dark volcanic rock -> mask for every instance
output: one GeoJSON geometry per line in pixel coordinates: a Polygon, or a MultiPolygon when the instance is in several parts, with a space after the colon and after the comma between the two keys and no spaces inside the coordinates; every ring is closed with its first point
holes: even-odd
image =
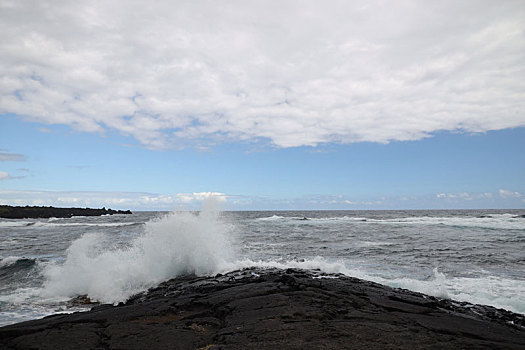
{"type": "Polygon", "coordinates": [[[0,328],[0,348],[13,349],[302,349],[525,349],[525,316],[490,307],[443,300],[404,290],[394,289],[373,283],[339,275],[327,275],[314,271],[294,270],[263,270],[249,269],[208,278],[198,277],[183,277],[170,280],[117,306],[99,304],[88,312],[54,316],[0,328]]]}
{"type": "Polygon", "coordinates": [[[14,206],[0,205],[0,217],[3,218],[14,219],[37,218],[48,218],[52,217],[61,218],[69,218],[73,216],[97,216],[119,214],[133,214],[130,210],[125,211],[108,209],[104,208],[100,209],[84,208],[59,208],[53,207],[31,206],[19,207],[21,206],[14,206]]]}

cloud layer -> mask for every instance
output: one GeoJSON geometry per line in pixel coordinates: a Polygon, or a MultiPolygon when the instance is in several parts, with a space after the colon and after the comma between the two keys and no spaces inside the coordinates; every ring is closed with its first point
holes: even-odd
{"type": "Polygon", "coordinates": [[[14,113],[32,121],[50,124],[65,124],[86,132],[116,131],[133,137],[148,148],[206,147],[219,142],[269,141],[277,147],[313,146],[329,142],[388,142],[394,140],[416,140],[441,130],[480,132],[525,125],[525,4],[521,1],[397,1],[393,3],[378,1],[280,1],[248,2],[159,1],[148,3],[141,1],[2,1],[0,8],[0,113],[14,113]]]}
{"type": "Polygon", "coordinates": [[[525,208],[525,199],[521,193],[509,190],[500,189],[497,193],[441,193],[433,195],[403,196],[359,197],[348,195],[309,195],[293,198],[283,198],[228,194],[217,192],[180,193],[170,194],[131,192],[71,191],[26,191],[0,190],[0,204],[17,205],[30,205],[68,207],[108,207],[114,209],[149,210],[200,210],[206,199],[213,197],[223,210],[299,210],[340,209],[352,210],[359,209],[418,209],[502,208],[525,208]]]}
{"type": "MultiPolygon", "coordinates": [[[[165,210],[184,209],[199,209],[205,200],[212,197],[219,203],[226,203],[228,196],[222,193],[215,192],[180,193],[172,194],[160,194],[137,192],[112,192],[90,191],[30,191],[0,190],[0,204],[14,205],[23,206],[27,205],[46,206],[71,207],[109,207],[115,209],[165,210]]],[[[2,178],[2,172],[0,172],[0,181],[2,178]]]]}
{"type": "Polygon", "coordinates": [[[21,154],[15,153],[4,152],[0,152],[0,161],[25,161],[25,156],[21,154]]]}

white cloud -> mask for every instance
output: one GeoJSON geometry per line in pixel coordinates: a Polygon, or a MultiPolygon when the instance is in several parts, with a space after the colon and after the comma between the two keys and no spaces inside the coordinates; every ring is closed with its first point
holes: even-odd
{"type": "Polygon", "coordinates": [[[25,161],[25,159],[24,155],[16,153],[0,152],[0,161],[25,161]]]}
{"type": "Polygon", "coordinates": [[[332,209],[343,209],[366,208],[376,208],[384,203],[380,200],[357,200],[353,199],[348,196],[339,194],[340,195],[308,195],[297,198],[285,199],[252,197],[250,204],[262,204],[271,205],[275,208],[300,209],[304,208],[317,209],[321,208],[332,209]]]}
{"type": "Polygon", "coordinates": [[[420,139],[440,130],[486,131],[525,125],[525,84],[521,73],[525,67],[525,6],[523,1],[398,1],[389,5],[364,1],[297,1],[233,2],[161,1],[146,4],[141,1],[112,1],[108,2],[35,0],[19,2],[1,1],[0,9],[0,113],[15,113],[29,120],[52,124],[66,124],[83,131],[92,132],[115,130],[132,136],[149,148],[209,146],[222,141],[249,141],[265,139],[280,147],[311,145],[327,142],[382,142],[420,139]]]}
{"type": "Polygon", "coordinates": [[[148,210],[200,210],[205,200],[211,197],[215,198],[221,209],[228,210],[300,210],[343,209],[353,210],[358,209],[421,209],[438,208],[443,209],[450,208],[454,209],[465,208],[523,208],[524,200],[516,195],[504,198],[490,193],[446,193],[430,196],[369,197],[355,198],[345,195],[311,195],[293,198],[262,197],[249,195],[237,195],[214,192],[179,193],[170,195],[164,194],[133,192],[103,192],[59,191],[26,191],[0,190],[0,204],[17,205],[49,205],[63,207],[103,207],[115,209],[148,210]]]}
{"type": "Polygon", "coordinates": [[[458,194],[450,193],[445,193],[437,194],[437,198],[457,199],[473,200],[473,196],[470,194],[465,192],[461,193],[456,193],[458,194]]]}
{"type": "Polygon", "coordinates": [[[439,199],[460,199],[469,201],[476,200],[485,199],[489,199],[493,197],[493,194],[489,192],[485,193],[471,193],[464,192],[460,193],[442,193],[435,195],[439,199]]]}
{"type": "Polygon", "coordinates": [[[499,192],[500,197],[505,198],[521,198],[522,196],[522,194],[518,192],[511,191],[502,189],[500,189],[499,192]]]}
{"type": "MultiPolygon", "coordinates": [[[[9,173],[4,171],[0,171],[0,182],[1,180],[5,180],[22,179],[26,177],[27,176],[23,175],[13,176],[13,175],[9,173]]],[[[27,172],[29,171],[26,169],[17,169],[18,171],[27,172]]]]}
{"type": "MultiPolygon", "coordinates": [[[[199,209],[204,200],[213,197],[220,203],[226,203],[228,196],[223,193],[217,192],[202,192],[187,194],[178,194],[172,195],[136,192],[121,192],[71,191],[0,191],[0,200],[1,204],[17,205],[48,205],[66,207],[110,207],[116,209],[129,209],[127,208],[146,210],[172,210],[177,208],[184,209],[199,209]]],[[[0,178],[1,180],[4,172],[0,172],[0,178]]]]}
{"type": "Polygon", "coordinates": [[[227,198],[226,194],[218,192],[196,192],[192,193],[179,193],[175,195],[175,202],[187,203],[196,202],[196,201],[201,202],[205,200],[210,198],[214,198],[220,202],[226,202],[227,198]]]}

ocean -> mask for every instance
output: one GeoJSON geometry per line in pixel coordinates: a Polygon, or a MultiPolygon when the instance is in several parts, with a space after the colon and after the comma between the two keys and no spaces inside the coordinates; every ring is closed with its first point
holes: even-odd
{"type": "Polygon", "coordinates": [[[201,212],[136,212],[132,215],[14,220],[0,219],[0,326],[59,313],[87,310],[93,306],[71,301],[78,296],[87,296],[90,300],[116,304],[167,279],[185,274],[212,275],[251,266],[264,267],[318,269],[327,273],[338,273],[444,298],[491,306],[525,314],[525,210],[369,211],[281,211],[221,212],[205,206],[201,212]]]}

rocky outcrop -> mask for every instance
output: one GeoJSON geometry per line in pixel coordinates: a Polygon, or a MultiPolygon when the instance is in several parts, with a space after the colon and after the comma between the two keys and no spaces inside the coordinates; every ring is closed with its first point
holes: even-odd
{"type": "Polygon", "coordinates": [[[27,206],[23,207],[19,206],[14,206],[0,205],[0,218],[16,219],[37,218],[48,218],[52,217],[61,218],[69,218],[73,216],[97,216],[119,214],[133,214],[130,210],[123,211],[119,210],[106,209],[105,207],[101,209],[81,208],[63,208],[39,206],[27,206]]]}
{"type": "Polygon", "coordinates": [[[340,275],[326,275],[316,271],[247,269],[213,277],[181,277],[170,280],[117,306],[98,305],[88,312],[54,316],[0,328],[0,348],[7,349],[257,349],[525,349],[525,316],[490,307],[443,300],[404,290],[390,288],[378,284],[340,275]]]}

